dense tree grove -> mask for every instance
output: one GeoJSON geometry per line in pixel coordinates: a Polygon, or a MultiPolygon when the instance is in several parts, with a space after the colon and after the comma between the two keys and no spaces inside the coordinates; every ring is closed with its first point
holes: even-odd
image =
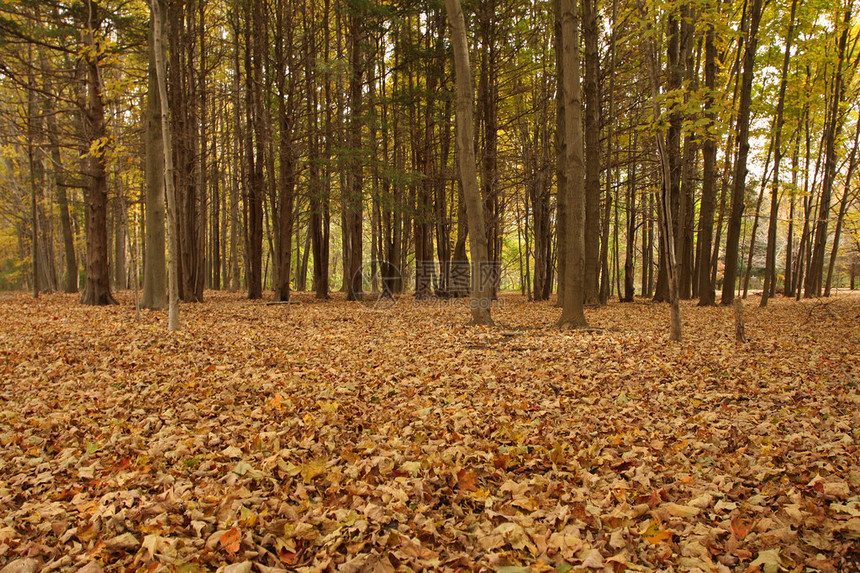
{"type": "Polygon", "coordinates": [[[167,307],[169,273],[181,301],[202,301],[206,289],[246,290],[252,300],[272,290],[276,300],[288,300],[292,291],[314,291],[320,299],[341,288],[351,300],[368,292],[458,297],[474,290],[484,307],[501,290],[517,290],[537,301],[558,292],[565,325],[584,326],[581,306],[643,296],[666,302],[696,298],[705,306],[763,289],[761,305],[774,296],[828,296],[835,287],[854,287],[860,266],[860,180],[857,173],[859,29],[853,0],[580,0],[370,0],[2,0],[0,12],[0,288],[80,292],[83,304],[111,304],[115,290],[139,287],[143,307],[167,307]]]}

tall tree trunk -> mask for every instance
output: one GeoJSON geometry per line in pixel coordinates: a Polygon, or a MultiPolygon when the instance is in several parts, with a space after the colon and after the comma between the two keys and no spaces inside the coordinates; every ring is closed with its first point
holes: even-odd
{"type": "MultiPolygon", "coordinates": [[[[59,213],[63,247],[63,253],[64,269],[61,289],[67,293],[78,293],[78,268],[68,199],[67,186],[68,182],[62,159],[58,126],[52,98],[45,98],[45,111],[48,143],[50,148],[50,156],[52,167],[53,181],[59,213]]],[[[53,93],[53,86],[50,79],[52,71],[44,51],[40,50],[40,67],[45,79],[44,90],[48,93],[53,93]]]]}
{"type": "Polygon", "coordinates": [[[289,301],[292,257],[292,243],[295,173],[295,154],[293,148],[293,136],[294,122],[293,98],[294,90],[293,37],[292,4],[284,0],[278,0],[276,8],[276,69],[278,94],[279,142],[279,233],[278,274],[275,295],[276,300],[289,301]]]}
{"type": "Polygon", "coordinates": [[[87,110],[85,118],[86,130],[90,150],[88,164],[89,183],[86,189],[87,221],[87,266],[86,281],[81,301],[85,305],[104,305],[116,303],[110,288],[110,272],[108,259],[107,208],[107,178],[105,145],[107,138],[99,61],[101,52],[95,35],[101,24],[100,8],[94,0],[91,4],[90,18],[86,25],[84,41],[87,47],[87,110]]]}
{"type": "Polygon", "coordinates": [[[179,303],[179,239],[177,231],[177,195],[174,180],[174,173],[172,140],[166,81],[166,70],[163,23],[164,0],[151,0],[153,27],[153,49],[160,108],[163,158],[163,167],[164,189],[167,195],[168,213],[167,231],[169,246],[168,274],[169,292],[168,331],[173,332],[180,330],[179,303]]]}
{"type": "MultiPolygon", "coordinates": [[[[700,208],[699,229],[697,244],[698,254],[698,284],[699,306],[710,306],[715,304],[715,294],[714,285],[711,279],[711,251],[713,240],[714,215],[716,195],[715,193],[716,139],[709,131],[704,138],[702,147],[703,169],[702,174],[703,178],[700,208]]],[[[709,22],[706,33],[705,44],[705,87],[706,93],[705,114],[708,129],[715,125],[717,118],[713,108],[716,85],[716,75],[717,53],[715,42],[715,25],[709,22]]]]}
{"type": "Polygon", "coordinates": [[[248,256],[249,260],[248,299],[262,299],[263,282],[262,269],[263,217],[264,203],[266,195],[264,171],[265,151],[263,116],[263,61],[267,44],[265,30],[263,0],[253,0],[252,5],[252,20],[253,32],[247,36],[246,75],[246,88],[249,92],[249,109],[250,119],[246,136],[246,153],[248,160],[250,182],[247,196],[248,224],[248,256]]]}
{"type": "Polygon", "coordinates": [[[841,36],[839,42],[839,54],[832,95],[827,110],[824,136],[825,156],[824,176],[820,196],[819,211],[811,253],[810,267],[805,284],[805,297],[821,296],[825,254],[831,205],[832,190],[836,176],[838,160],[836,142],[839,137],[844,120],[844,112],[842,107],[845,97],[843,70],[847,54],[848,38],[851,27],[853,2],[849,2],[848,6],[845,10],[841,36]]]}
{"type": "Polygon", "coordinates": [[[454,54],[455,74],[457,95],[456,122],[456,151],[458,156],[459,170],[467,212],[472,263],[472,295],[470,303],[473,325],[492,325],[491,306],[492,280],[486,280],[485,269],[488,263],[488,248],[485,230],[486,224],[477,177],[477,170],[474,151],[473,94],[465,20],[459,0],[445,0],[454,54]]]}
{"type": "Polygon", "coordinates": [[[558,325],[563,328],[579,328],[588,326],[584,315],[585,287],[584,281],[585,263],[585,241],[586,199],[584,153],[583,145],[579,51],[579,17],[575,0],[558,0],[561,25],[561,37],[563,80],[560,91],[564,109],[565,127],[561,143],[564,156],[565,187],[559,189],[559,195],[564,195],[565,225],[559,232],[559,243],[564,242],[566,259],[562,313],[558,325]]]}
{"type": "Polygon", "coordinates": [[[749,151],[749,129],[751,110],[753,76],[758,39],[758,32],[762,9],[762,0],[752,0],[747,38],[743,60],[743,72],[741,82],[737,126],[738,155],[736,160],[732,191],[731,212],[727,232],[725,269],[721,301],[722,305],[731,305],[734,298],[735,283],[737,275],[740,238],[746,188],[747,162],[749,151]]]}
{"type": "Polygon", "coordinates": [[[828,298],[831,294],[831,288],[835,262],[838,255],[841,233],[847,207],[850,201],[851,183],[851,179],[856,168],[857,158],[857,148],[860,141],[860,118],[856,124],[853,145],[851,149],[846,175],[844,188],[837,218],[832,247],[829,261],[824,289],[824,296],[828,298]]]}
{"type": "MultiPolygon", "coordinates": [[[[147,247],[144,253],[144,274],[141,307],[156,310],[167,307],[168,301],[167,295],[165,218],[164,163],[161,105],[155,60],[154,31],[150,30],[150,54],[148,66],[148,91],[146,99],[145,150],[145,174],[146,182],[145,205],[146,212],[145,229],[147,247]]],[[[159,41],[162,47],[165,41],[163,36],[159,41]]]]}
{"type": "Polygon", "coordinates": [[[771,190],[771,200],[767,239],[765,273],[763,289],[760,307],[766,306],[776,281],[776,243],[779,206],[780,170],[782,156],[781,139],[784,119],[785,96],[787,87],[791,50],[794,34],[797,0],[792,0],[788,29],[786,35],[782,72],[779,90],[775,120],[774,149],[774,163],[773,184],[771,190]]]}
{"type": "MultiPolygon", "coordinates": [[[[635,271],[634,254],[636,239],[636,169],[637,163],[631,159],[637,146],[637,130],[632,129],[632,117],[629,137],[627,187],[627,193],[625,206],[626,218],[626,242],[624,272],[624,295],[621,302],[634,302],[635,292],[635,271]]],[[[644,220],[645,216],[644,209],[640,208],[644,220]]],[[[643,228],[643,245],[645,241],[645,232],[643,228]]],[[[643,271],[643,286],[646,279],[643,271]]],[[[643,247],[643,258],[647,255],[643,247]]]]}
{"type": "MultiPolygon", "coordinates": [[[[665,141],[660,132],[655,134],[655,141],[661,168],[661,184],[658,205],[658,220],[660,227],[660,239],[661,255],[665,261],[666,280],[668,285],[670,308],[670,340],[679,342],[682,337],[678,282],[679,266],[676,259],[671,188],[673,180],[671,157],[667,149],[672,133],[671,126],[665,141]]],[[[660,116],[660,102],[659,72],[656,52],[651,34],[653,27],[649,22],[643,42],[647,63],[655,128],[660,116]]],[[[637,0],[639,13],[647,23],[649,18],[643,0],[637,0]]]]}
{"type": "Polygon", "coordinates": [[[346,175],[344,225],[344,243],[349,245],[348,257],[344,260],[344,282],[348,284],[346,300],[361,300],[363,277],[362,269],[363,251],[362,247],[363,209],[363,163],[358,155],[362,144],[362,132],[364,107],[363,96],[363,83],[365,67],[363,45],[365,41],[364,24],[365,13],[353,5],[350,17],[350,27],[348,51],[350,64],[348,146],[350,150],[350,156],[347,164],[346,175]]]}
{"type": "MultiPolygon", "coordinates": [[[[585,47],[584,62],[583,92],[585,107],[584,111],[585,135],[584,149],[585,157],[585,227],[584,231],[585,251],[584,284],[585,305],[596,305],[601,303],[598,280],[601,266],[600,245],[601,228],[600,221],[600,181],[601,159],[600,134],[600,56],[598,50],[598,7],[597,0],[581,0],[583,38],[585,47]]],[[[602,230],[608,239],[608,227],[602,230]]],[[[607,205],[611,204],[610,197],[606,196],[607,205]]]]}

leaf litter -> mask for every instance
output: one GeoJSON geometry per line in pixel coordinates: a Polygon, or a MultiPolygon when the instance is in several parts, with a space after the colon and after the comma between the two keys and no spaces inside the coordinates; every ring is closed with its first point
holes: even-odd
{"type": "Polygon", "coordinates": [[[860,564],[860,387],[860,296],[843,296],[826,303],[773,300],[766,310],[747,302],[747,344],[736,344],[731,308],[683,306],[685,342],[668,343],[666,307],[642,302],[588,310],[589,331],[554,330],[558,308],[506,295],[494,313],[500,328],[470,328],[465,305],[403,299],[385,311],[339,300],[322,303],[297,295],[300,305],[254,306],[234,295],[211,293],[205,304],[183,305],[183,332],[167,334],[165,313],[144,311],[136,322],[127,296],[121,306],[88,309],[66,295],[5,297],[0,303],[0,549],[0,571],[300,571],[764,571],[851,571],[860,564]]]}

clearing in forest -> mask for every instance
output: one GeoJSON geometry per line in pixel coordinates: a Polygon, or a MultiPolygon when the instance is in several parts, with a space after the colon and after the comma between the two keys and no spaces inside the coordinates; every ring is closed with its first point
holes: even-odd
{"type": "Polygon", "coordinates": [[[182,306],[183,331],[168,335],[165,312],[142,311],[137,321],[128,294],[121,293],[118,307],[86,308],[67,295],[0,299],[0,569],[15,571],[129,570],[230,571],[558,570],[850,571],[860,563],[860,357],[860,296],[844,295],[821,301],[772,301],[767,309],[746,303],[746,344],[735,343],[732,308],[683,306],[684,342],[668,342],[668,306],[640,302],[587,310],[590,331],[554,330],[559,308],[505,295],[493,313],[499,328],[468,328],[469,311],[463,304],[403,299],[387,310],[338,300],[322,303],[298,295],[299,304],[265,306],[225,294],[207,293],[207,303],[182,306]]]}

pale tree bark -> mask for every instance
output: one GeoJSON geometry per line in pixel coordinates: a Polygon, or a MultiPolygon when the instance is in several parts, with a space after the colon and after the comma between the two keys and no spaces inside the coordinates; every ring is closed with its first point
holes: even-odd
{"type": "Polygon", "coordinates": [[[579,54],[579,17],[577,11],[576,0],[560,0],[561,38],[563,80],[560,91],[564,109],[565,123],[561,149],[564,156],[565,188],[559,188],[559,194],[565,194],[566,211],[565,226],[559,234],[559,242],[564,241],[566,257],[562,313],[557,326],[564,328],[579,328],[587,326],[584,310],[585,292],[584,276],[585,262],[585,238],[584,225],[586,217],[585,175],[579,54]]]}
{"type": "MultiPolygon", "coordinates": [[[[662,181],[658,204],[658,208],[662,255],[665,259],[670,305],[670,340],[679,342],[682,337],[678,282],[679,268],[676,257],[671,201],[671,166],[663,135],[659,132],[654,135],[660,163],[662,181]]],[[[652,99],[653,118],[656,128],[660,115],[659,95],[660,96],[658,63],[651,33],[653,28],[649,22],[646,26],[643,42],[648,66],[648,73],[652,99]]],[[[638,8],[643,20],[648,22],[648,15],[643,0],[637,0],[638,8]]]]}
{"type": "Polygon", "coordinates": [[[473,93],[465,21],[459,0],[445,0],[454,56],[456,89],[457,93],[456,124],[456,145],[461,183],[463,190],[468,221],[470,247],[473,265],[472,280],[473,284],[470,303],[473,325],[492,325],[491,310],[492,281],[486,279],[484,270],[488,263],[488,248],[482,202],[477,177],[477,171],[474,148],[473,93]]]}
{"type": "Polygon", "coordinates": [[[180,330],[178,272],[179,240],[177,232],[177,209],[176,192],[174,184],[174,172],[171,136],[167,95],[165,55],[162,15],[163,11],[163,0],[151,0],[151,7],[154,26],[153,41],[153,47],[160,104],[164,162],[164,187],[167,195],[168,213],[168,220],[167,231],[169,246],[168,273],[169,292],[168,331],[173,332],[180,330]]]}

